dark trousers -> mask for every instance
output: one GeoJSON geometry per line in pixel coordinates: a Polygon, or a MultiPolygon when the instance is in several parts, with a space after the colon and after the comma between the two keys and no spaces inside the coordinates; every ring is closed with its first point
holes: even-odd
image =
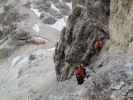
{"type": "Polygon", "coordinates": [[[99,53],[101,50],[101,48],[96,48],[96,53],[99,53]]]}
{"type": "Polygon", "coordinates": [[[80,85],[84,83],[84,78],[80,77],[75,77],[77,78],[77,82],[79,86],[80,85]]]}

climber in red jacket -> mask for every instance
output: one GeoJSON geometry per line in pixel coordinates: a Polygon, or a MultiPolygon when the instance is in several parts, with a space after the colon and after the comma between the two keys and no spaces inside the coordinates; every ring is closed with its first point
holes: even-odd
{"type": "Polygon", "coordinates": [[[76,76],[78,84],[79,85],[83,84],[84,80],[86,76],[86,70],[83,65],[82,63],[79,67],[76,67],[74,73],[76,76]]]}
{"type": "Polygon", "coordinates": [[[98,52],[103,48],[104,42],[102,39],[98,38],[96,41],[95,46],[96,52],[98,52]]]}

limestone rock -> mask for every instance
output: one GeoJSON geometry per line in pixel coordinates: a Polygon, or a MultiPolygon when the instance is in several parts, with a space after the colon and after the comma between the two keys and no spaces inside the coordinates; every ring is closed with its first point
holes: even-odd
{"type": "MultiPolygon", "coordinates": [[[[116,47],[117,46],[119,46],[121,50],[123,50],[124,53],[128,53],[132,54],[133,48],[132,50],[132,46],[131,43],[132,45],[133,29],[133,20],[132,22],[133,16],[133,1],[131,0],[112,0],[111,3],[111,9],[110,24],[111,37],[111,41],[113,41],[113,45],[116,47]],[[119,36],[119,40],[118,38],[119,36]]],[[[110,49],[112,48],[111,46],[110,49]]]]}
{"type": "Polygon", "coordinates": [[[104,63],[102,68],[99,69],[95,75],[94,75],[90,78],[88,80],[85,84],[83,90],[80,91],[87,91],[83,93],[83,92],[81,93],[82,97],[85,100],[132,100],[133,98],[131,95],[133,93],[132,88],[133,90],[133,71],[132,66],[133,68],[133,62],[128,59],[132,59],[127,56],[123,55],[124,56],[112,55],[114,56],[109,55],[106,59],[103,60],[104,63]],[[109,61],[109,62],[107,61],[108,59],[109,61]]]}
{"type": "Polygon", "coordinates": [[[108,17],[105,10],[101,10],[108,6],[109,8],[109,5],[105,3],[105,1],[98,0],[101,2],[96,6],[92,5],[96,2],[92,1],[88,1],[87,4],[90,4],[84,7],[80,5],[78,5],[74,8],[73,12],[69,17],[67,22],[67,26],[62,30],[60,41],[57,43],[55,53],[54,60],[55,62],[57,75],[59,75],[61,72],[66,62],[70,64],[74,63],[77,64],[83,63],[85,64],[89,64],[90,62],[91,56],[92,58],[95,54],[95,50],[94,46],[97,37],[101,36],[102,33],[108,33],[108,17]],[[91,10],[90,8],[91,6],[91,10]]]}

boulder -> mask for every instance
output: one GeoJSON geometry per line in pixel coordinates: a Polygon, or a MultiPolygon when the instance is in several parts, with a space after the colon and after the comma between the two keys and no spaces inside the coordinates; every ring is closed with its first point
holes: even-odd
{"type": "Polygon", "coordinates": [[[132,92],[133,88],[133,63],[131,59],[133,59],[125,55],[110,55],[105,57],[103,58],[105,59],[101,58],[103,60],[103,64],[102,68],[98,69],[96,74],[91,77],[85,82],[84,87],[81,91],[82,91],[81,93],[83,100],[132,100],[133,98],[133,94],[132,96],[133,90],[132,92]]]}

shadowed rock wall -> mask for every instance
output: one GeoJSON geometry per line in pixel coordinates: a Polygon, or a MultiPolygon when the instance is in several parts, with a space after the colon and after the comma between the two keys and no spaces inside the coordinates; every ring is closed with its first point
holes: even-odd
{"type": "Polygon", "coordinates": [[[57,43],[55,53],[54,58],[56,69],[57,76],[58,74],[59,76],[62,72],[66,63],[71,64],[78,64],[82,63],[87,65],[88,64],[89,64],[92,57],[96,54],[94,46],[97,37],[104,35],[102,34],[108,34],[109,7],[110,1],[108,0],[96,0],[98,1],[92,0],[87,0],[85,1],[85,5],[83,5],[83,2],[79,2],[78,0],[72,2],[76,4],[75,6],[72,13],[69,17],[67,23],[67,25],[62,31],[59,42],[57,43]]]}

